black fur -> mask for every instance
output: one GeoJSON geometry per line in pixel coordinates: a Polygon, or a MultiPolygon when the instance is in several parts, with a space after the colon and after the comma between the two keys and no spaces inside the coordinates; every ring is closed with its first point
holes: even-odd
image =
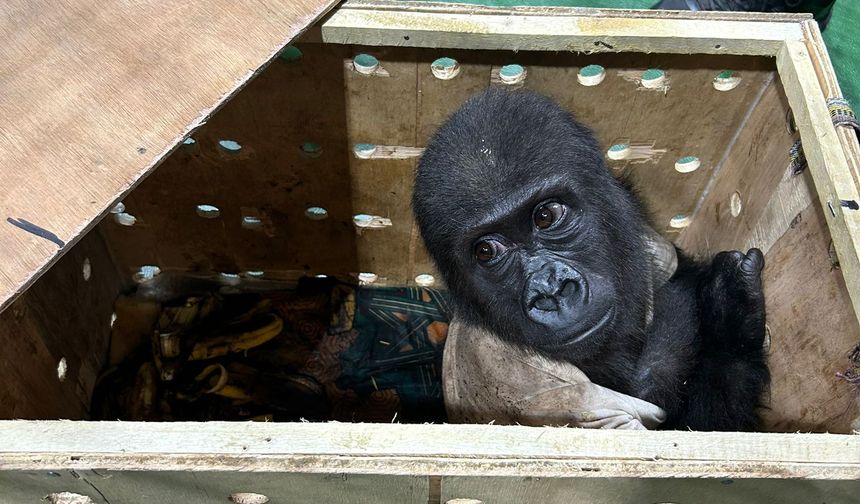
{"type": "Polygon", "coordinates": [[[602,152],[592,133],[552,101],[525,91],[491,90],[471,99],[440,128],[422,156],[416,176],[413,207],[424,241],[452,295],[459,316],[487,328],[517,344],[575,363],[596,383],[648,400],[666,409],[669,416],[664,427],[703,430],[754,430],[757,426],[756,408],[769,377],[762,348],[765,316],[760,274],[764,259],[759,251],[723,253],[707,264],[681,256],[675,276],[654,294],[654,320],[646,326],[650,258],[644,246],[647,222],[635,196],[605,168],[602,152]],[[536,207],[546,216],[546,202],[554,203],[553,224],[545,229],[537,225],[536,207]],[[478,242],[493,251],[492,257],[476,253],[478,242]]]}

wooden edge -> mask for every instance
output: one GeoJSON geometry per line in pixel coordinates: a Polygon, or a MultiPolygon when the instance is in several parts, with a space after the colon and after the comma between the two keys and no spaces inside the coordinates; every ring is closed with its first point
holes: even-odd
{"type": "Polygon", "coordinates": [[[334,13],[322,26],[322,41],[328,43],[443,48],[512,50],[571,51],[591,53],[636,51],[641,52],[756,55],[775,56],[786,40],[803,41],[805,16],[780,16],[754,15],[712,16],[701,12],[668,14],[664,11],[632,11],[529,7],[501,10],[444,4],[437,6],[399,2],[376,2],[362,3],[348,2],[334,13]]]}
{"type": "Polygon", "coordinates": [[[842,135],[838,134],[831,120],[823,91],[809,50],[805,42],[787,41],[777,57],[777,67],[803,143],[803,148],[831,234],[855,313],[860,313],[860,210],[850,209],[860,203],[860,188],[849,164],[849,157],[843,147],[842,135]]]}
{"type": "Polygon", "coordinates": [[[516,426],[316,423],[155,423],[36,421],[0,421],[0,470],[87,469],[165,471],[251,471],[434,475],[494,476],[720,478],[805,478],[835,480],[860,478],[860,436],[824,434],[706,433],[681,431],[630,431],[516,426]]]}

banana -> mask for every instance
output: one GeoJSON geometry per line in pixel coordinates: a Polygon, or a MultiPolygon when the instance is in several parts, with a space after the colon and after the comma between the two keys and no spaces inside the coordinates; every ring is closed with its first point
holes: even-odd
{"type": "Polygon", "coordinates": [[[223,356],[232,352],[240,352],[257,347],[269,341],[281,333],[283,326],[283,319],[273,314],[267,314],[257,319],[263,322],[259,326],[249,331],[237,334],[233,333],[225,334],[197,342],[192,349],[189,360],[205,360],[223,356]]]}

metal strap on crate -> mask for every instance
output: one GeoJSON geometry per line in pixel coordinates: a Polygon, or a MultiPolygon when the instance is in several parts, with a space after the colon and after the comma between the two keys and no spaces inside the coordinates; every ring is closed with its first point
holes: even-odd
{"type": "MultiPolygon", "coordinates": [[[[844,126],[852,128],[860,137],[860,124],[848,100],[841,97],[835,97],[827,99],[828,109],[832,120],[835,127],[844,126]]],[[[807,161],[803,152],[801,140],[799,138],[792,146],[790,150],[790,164],[793,175],[797,175],[803,172],[807,166],[807,161]]]]}

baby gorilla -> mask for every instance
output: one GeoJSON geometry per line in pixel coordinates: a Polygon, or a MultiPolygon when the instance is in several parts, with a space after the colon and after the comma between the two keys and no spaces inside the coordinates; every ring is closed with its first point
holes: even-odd
{"type": "Polygon", "coordinates": [[[678,267],[671,279],[652,289],[653,256],[648,251],[647,240],[651,233],[638,201],[627,187],[609,173],[594,135],[554,102],[534,93],[492,89],[470,100],[438,130],[419,162],[412,205],[424,241],[450,291],[460,319],[482,326],[510,342],[578,366],[596,383],[651,402],[666,410],[668,418],[663,427],[702,430],[756,430],[758,423],[756,410],[769,379],[763,348],[765,313],[760,274],[765,262],[760,251],[719,253],[711,262],[696,262],[678,252],[678,267]]]}

